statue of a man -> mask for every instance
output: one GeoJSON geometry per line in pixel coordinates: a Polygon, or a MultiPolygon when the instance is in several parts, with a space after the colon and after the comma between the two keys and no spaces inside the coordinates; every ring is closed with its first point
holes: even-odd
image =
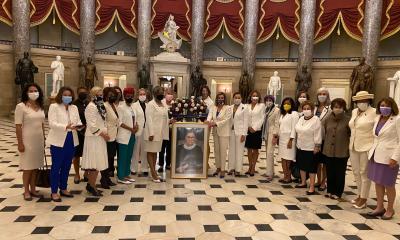
{"type": "Polygon", "coordinates": [[[276,96],[279,90],[281,90],[281,80],[279,76],[278,75],[278,71],[274,71],[274,75],[270,77],[270,79],[268,87],[269,91],[269,95],[273,95],[276,100],[276,96]]]}
{"type": "Polygon", "coordinates": [[[84,64],[85,74],[85,87],[90,90],[91,89],[94,87],[94,83],[95,79],[97,82],[98,78],[96,66],[92,63],[92,58],[90,57],[87,58],[87,62],[88,63],[84,64]]]}
{"type": "Polygon", "coordinates": [[[192,89],[191,96],[195,96],[196,97],[201,96],[201,88],[206,85],[207,85],[207,81],[203,78],[202,72],[200,70],[200,66],[196,66],[195,71],[194,70],[191,74],[190,81],[191,79],[192,89]]]}
{"type": "Polygon", "coordinates": [[[139,81],[139,87],[142,88],[147,89],[150,85],[150,74],[148,70],[147,69],[145,63],[144,65],[143,63],[142,68],[139,72],[138,70],[137,76],[139,81]]]}
{"type": "Polygon", "coordinates": [[[308,91],[312,84],[312,79],[311,74],[308,70],[307,66],[302,66],[302,71],[297,73],[296,77],[295,78],[295,82],[297,82],[296,96],[298,96],[299,92],[301,91],[308,92],[308,91]]]}
{"type": "Polygon", "coordinates": [[[373,69],[365,62],[365,58],[361,56],[359,63],[359,65],[354,68],[350,79],[350,86],[352,90],[352,96],[355,96],[357,92],[362,91],[366,91],[371,92],[372,90],[374,79],[373,69]]]}
{"type": "Polygon", "coordinates": [[[16,74],[15,83],[21,87],[22,92],[26,85],[34,82],[34,73],[38,73],[38,68],[34,65],[33,61],[29,58],[29,54],[28,52],[24,52],[24,57],[18,61],[16,68],[16,74]]]}
{"type": "Polygon", "coordinates": [[[249,84],[250,80],[250,76],[249,76],[247,71],[245,70],[242,75],[240,79],[239,86],[239,91],[241,95],[243,100],[246,101],[247,101],[248,96],[250,92],[250,86],[249,84]]]}
{"type": "Polygon", "coordinates": [[[63,84],[64,78],[64,66],[62,62],[61,61],[61,56],[56,56],[56,60],[51,63],[51,69],[55,69],[53,71],[53,86],[51,95],[54,96],[56,96],[59,90],[63,84]]]}
{"type": "Polygon", "coordinates": [[[390,97],[394,97],[393,98],[398,105],[400,105],[400,71],[397,71],[393,77],[392,78],[388,78],[388,80],[393,80],[395,81],[394,90],[393,96],[390,96],[390,93],[389,95],[390,97]]]}

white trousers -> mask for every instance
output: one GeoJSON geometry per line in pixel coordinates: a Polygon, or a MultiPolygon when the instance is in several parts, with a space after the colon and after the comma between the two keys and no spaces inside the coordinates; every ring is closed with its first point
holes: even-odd
{"type": "Polygon", "coordinates": [[[221,171],[225,171],[226,161],[228,148],[229,146],[229,136],[226,137],[218,136],[214,130],[213,136],[214,138],[214,149],[215,161],[216,167],[221,169],[221,171]]]}
{"type": "Polygon", "coordinates": [[[240,143],[241,137],[242,136],[236,136],[234,130],[232,130],[229,139],[229,153],[228,157],[229,161],[228,162],[229,170],[235,170],[236,172],[240,172],[242,171],[243,163],[244,149],[245,141],[241,142],[240,143]]]}
{"type": "Polygon", "coordinates": [[[358,195],[362,198],[367,199],[369,196],[371,181],[369,180],[367,175],[368,171],[368,152],[357,152],[351,149],[350,154],[350,159],[354,176],[357,185],[358,195]]]}
{"type": "Polygon", "coordinates": [[[271,133],[268,137],[268,140],[265,140],[266,154],[266,175],[270,177],[273,177],[274,175],[274,156],[275,146],[273,146],[272,141],[273,136],[271,133]]]}
{"type": "Polygon", "coordinates": [[[139,159],[141,162],[141,172],[148,172],[148,165],[147,158],[147,154],[144,150],[144,134],[135,137],[135,143],[133,151],[133,156],[131,160],[131,171],[134,172],[139,172],[139,159]]]}

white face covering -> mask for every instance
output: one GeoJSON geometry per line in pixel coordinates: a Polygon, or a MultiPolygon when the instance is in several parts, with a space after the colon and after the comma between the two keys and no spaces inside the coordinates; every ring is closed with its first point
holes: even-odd
{"type": "Polygon", "coordinates": [[[259,99],[259,97],[252,97],[253,102],[254,101],[258,101],[259,99]]]}
{"type": "Polygon", "coordinates": [[[327,99],[327,96],[325,95],[319,95],[318,97],[318,101],[322,103],[325,103],[327,99]]]}
{"type": "Polygon", "coordinates": [[[357,103],[357,108],[358,106],[359,110],[363,112],[367,110],[369,105],[369,104],[365,102],[360,102],[362,103],[357,103]]]}
{"type": "Polygon", "coordinates": [[[234,104],[236,105],[240,105],[242,101],[241,99],[234,99],[234,104]]]}
{"type": "Polygon", "coordinates": [[[311,117],[312,115],[312,111],[310,110],[303,110],[302,113],[303,113],[305,117],[311,117]]]}
{"type": "Polygon", "coordinates": [[[39,98],[39,92],[31,92],[27,94],[29,95],[28,96],[30,100],[35,101],[39,98]]]}
{"type": "Polygon", "coordinates": [[[269,108],[273,106],[273,102],[272,101],[268,101],[266,102],[265,103],[266,107],[269,108]]]}
{"type": "Polygon", "coordinates": [[[146,101],[146,96],[145,95],[141,95],[140,97],[139,95],[139,101],[142,102],[146,101]]]}
{"type": "Polygon", "coordinates": [[[300,104],[306,101],[307,99],[308,98],[300,97],[299,96],[298,101],[300,104]]]}

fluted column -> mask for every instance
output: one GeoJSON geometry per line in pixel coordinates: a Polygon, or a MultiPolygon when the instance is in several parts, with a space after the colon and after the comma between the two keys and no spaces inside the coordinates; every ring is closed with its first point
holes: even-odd
{"type": "Polygon", "coordinates": [[[316,0],[301,0],[301,9],[300,32],[299,52],[298,67],[298,71],[301,71],[302,66],[307,66],[309,71],[311,71],[313,54],[314,42],[315,23],[316,5],[316,0]]]}
{"type": "Polygon", "coordinates": [[[191,71],[192,73],[197,65],[201,67],[203,58],[204,36],[205,13],[205,1],[192,1],[192,7],[191,40],[191,71]]]}
{"type": "Polygon", "coordinates": [[[245,15],[244,34],[243,55],[242,66],[242,70],[247,72],[251,80],[250,84],[250,89],[254,89],[254,83],[255,61],[256,46],[257,34],[258,18],[259,6],[259,0],[245,0],[245,15]]]}
{"type": "Polygon", "coordinates": [[[146,66],[147,70],[149,70],[150,49],[151,43],[151,16],[152,0],[138,0],[138,32],[137,55],[137,70],[142,69],[142,65],[146,66]]]}
{"type": "Polygon", "coordinates": [[[30,52],[30,4],[29,0],[13,0],[12,3],[13,28],[14,52],[15,63],[21,58],[23,57],[23,52],[30,52]]]}
{"type": "Polygon", "coordinates": [[[91,57],[94,62],[95,52],[95,33],[96,9],[95,0],[81,0],[80,3],[80,55],[82,61],[86,62],[88,57],[91,57]]]}
{"type": "Polygon", "coordinates": [[[382,8],[383,0],[366,0],[365,5],[364,27],[363,31],[362,50],[362,54],[365,58],[367,64],[375,68],[377,60],[378,53],[381,28],[381,20],[382,8]]]}

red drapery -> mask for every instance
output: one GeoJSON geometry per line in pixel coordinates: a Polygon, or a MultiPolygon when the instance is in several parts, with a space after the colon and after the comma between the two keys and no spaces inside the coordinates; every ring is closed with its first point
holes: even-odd
{"type": "Polygon", "coordinates": [[[389,37],[397,33],[400,29],[400,0],[385,0],[384,5],[383,15],[382,22],[382,39],[388,38],[389,37]]]}
{"type": "Polygon", "coordinates": [[[12,24],[11,7],[11,1],[7,0],[0,0],[0,21],[1,21],[11,26],[12,24]]]}

